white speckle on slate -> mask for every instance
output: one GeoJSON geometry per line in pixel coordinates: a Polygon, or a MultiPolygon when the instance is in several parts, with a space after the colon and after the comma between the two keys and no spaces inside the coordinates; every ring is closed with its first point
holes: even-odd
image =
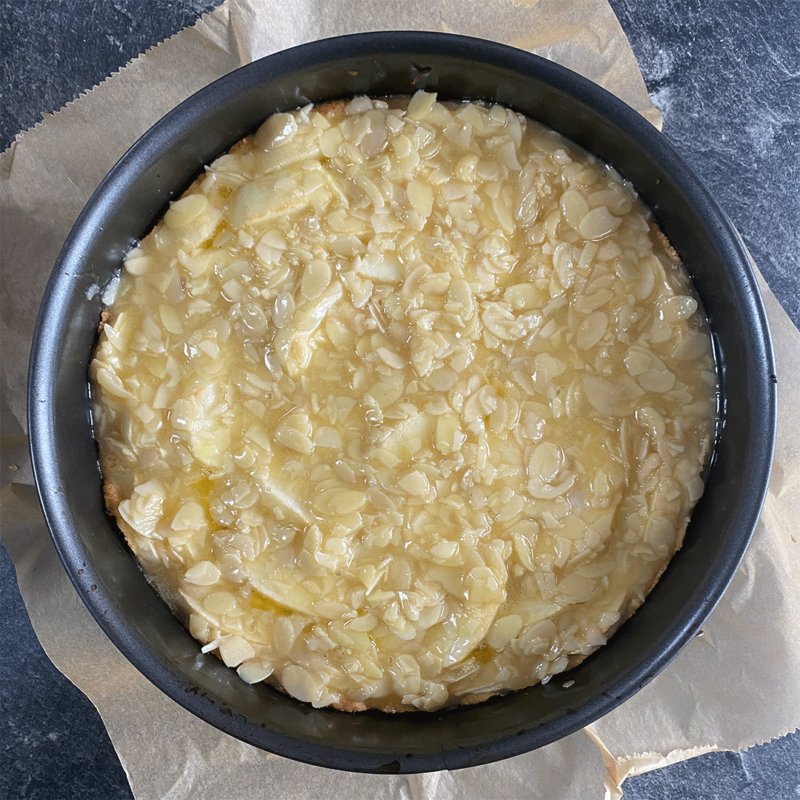
{"type": "Polygon", "coordinates": [[[665,79],[671,71],[673,66],[673,54],[667,50],[659,49],[648,65],[648,77],[656,81],[665,79]]]}
{"type": "Polygon", "coordinates": [[[753,114],[751,123],[747,127],[747,132],[755,147],[759,151],[763,151],[770,148],[774,140],[776,128],[779,128],[782,120],[777,117],[774,112],[764,108],[761,114],[753,114]]]}
{"type": "Polygon", "coordinates": [[[672,89],[668,86],[662,86],[651,92],[651,99],[653,103],[659,110],[665,118],[668,116],[672,97],[672,89]]]}

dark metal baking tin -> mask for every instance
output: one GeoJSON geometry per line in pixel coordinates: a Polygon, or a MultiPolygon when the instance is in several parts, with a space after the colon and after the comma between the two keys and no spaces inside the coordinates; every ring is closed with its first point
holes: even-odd
{"type": "Polygon", "coordinates": [[[486,41],[433,33],[391,32],[356,35],[312,43],[270,56],[227,75],[187,100],[146,133],[109,173],[80,215],[57,261],[42,303],[32,350],[28,405],[32,458],[41,501],[58,553],[84,602],[115,645],[152,682],[181,705],[222,730],[270,752],[321,766],[367,772],[414,772],[474,766],[524,753],[570,734],[602,716],[650,681],[696,633],[729,583],[746,548],[761,509],[770,470],[776,419],[774,369],[765,313],[748,258],[731,224],[664,136],[620,100],[572,72],[528,53],[486,41]],[[87,371],[102,304],[86,290],[111,279],[128,248],[148,231],[168,200],[180,194],[202,168],[274,111],[361,94],[409,94],[422,87],[447,99],[475,99],[502,103],[549,125],[598,155],[631,180],[684,260],[711,321],[718,346],[724,402],[723,423],[705,495],[695,509],[684,544],[641,609],[600,650],[575,669],[547,683],[475,706],[430,713],[351,714],[304,705],[265,685],[248,686],[214,656],[200,654],[199,647],[148,585],[104,508],[89,406],[87,371]]]}

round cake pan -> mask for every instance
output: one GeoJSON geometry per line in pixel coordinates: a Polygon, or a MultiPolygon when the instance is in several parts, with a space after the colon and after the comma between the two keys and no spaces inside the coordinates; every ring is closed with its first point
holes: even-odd
{"type": "Polygon", "coordinates": [[[81,213],[55,265],[39,314],[31,357],[28,404],[30,440],[35,475],[46,519],[63,564],[84,602],[114,644],[148,679],[182,706],[225,732],[273,753],[321,766],[367,772],[416,772],[474,766],[521,754],[564,737],[599,718],[648,683],[697,632],[733,576],[755,527],[767,486],[775,434],[775,378],[766,318],[748,257],[728,219],[664,136],[620,100],[569,70],[522,51],[486,41],[435,33],[381,32],[323,40],[278,53],[233,72],[189,98],[146,133],[109,173],[81,213]],[[721,392],[719,436],[705,494],[694,511],[683,545],[640,610],[602,648],[576,668],[553,681],[476,705],[429,713],[349,713],[309,707],[264,684],[249,686],[211,654],[206,656],[145,580],[113,520],[106,515],[91,419],[87,369],[96,339],[102,301],[89,287],[106,284],[120,268],[125,252],[153,226],[169,200],[181,194],[203,167],[274,112],[361,94],[376,96],[410,94],[419,89],[438,92],[440,99],[499,102],[554,128],[610,164],[632,182],[685,263],[710,320],[720,370],[721,392]]]}

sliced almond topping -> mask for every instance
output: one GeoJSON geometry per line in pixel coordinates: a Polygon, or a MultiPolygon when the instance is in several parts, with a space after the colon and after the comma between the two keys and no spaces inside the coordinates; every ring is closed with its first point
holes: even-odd
{"type": "Polygon", "coordinates": [[[190,632],[249,683],[272,679],[295,698],[320,706],[434,709],[545,681],[597,648],[637,603],[680,543],[692,504],[703,494],[702,466],[712,445],[715,384],[711,342],[686,275],[632,188],[612,169],[555,134],[499,105],[439,103],[435,94],[419,91],[407,102],[366,97],[274,115],[234,151],[219,158],[128,257],[118,285],[102,294],[112,306],[90,369],[95,423],[109,495],[127,539],[145,567],[154,564],[187,611],[190,632]]]}

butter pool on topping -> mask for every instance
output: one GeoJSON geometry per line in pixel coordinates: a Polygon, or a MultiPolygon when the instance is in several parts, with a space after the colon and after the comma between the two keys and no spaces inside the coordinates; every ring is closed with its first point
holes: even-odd
{"type": "Polygon", "coordinates": [[[640,604],[682,539],[690,510],[703,491],[702,471],[713,439],[716,379],[708,334],[681,264],[628,182],[559,135],[500,106],[446,105],[420,91],[409,101],[366,99],[274,115],[248,140],[214,162],[128,258],[91,367],[95,422],[109,505],[143,567],[202,644],[251,683],[268,679],[301,701],[344,708],[432,709],[546,681],[594,650],[640,604]]]}

